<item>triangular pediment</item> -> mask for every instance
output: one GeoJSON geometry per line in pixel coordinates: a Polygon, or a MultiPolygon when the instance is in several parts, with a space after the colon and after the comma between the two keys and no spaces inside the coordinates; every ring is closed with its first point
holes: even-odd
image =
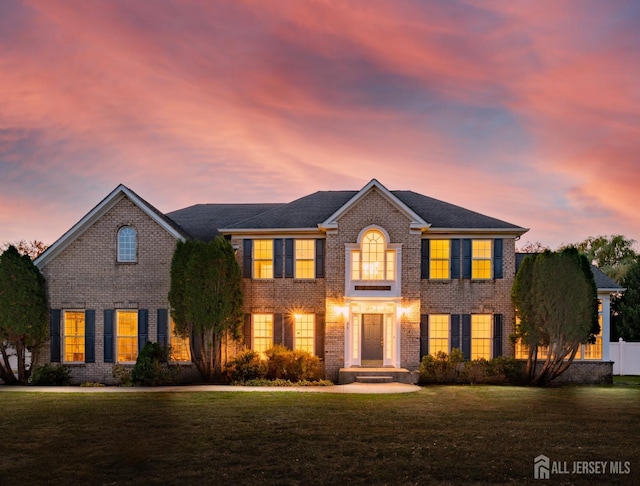
{"type": "Polygon", "coordinates": [[[430,224],[404,203],[376,179],[373,179],[343,205],[339,208],[327,219],[318,225],[320,229],[325,230],[337,229],[339,219],[351,209],[357,205],[364,198],[373,191],[377,191],[381,195],[394,207],[404,215],[409,221],[411,230],[423,232],[429,228],[430,224]]]}
{"type": "Polygon", "coordinates": [[[134,192],[122,184],[120,184],[107,196],[78,222],[55,242],[41,255],[34,262],[39,269],[44,266],[74,241],[97,221],[107,213],[120,201],[126,197],[136,206],[154,221],[168,232],[173,238],[184,240],[185,236],[174,224],[159,211],[140,197],[134,192]]]}

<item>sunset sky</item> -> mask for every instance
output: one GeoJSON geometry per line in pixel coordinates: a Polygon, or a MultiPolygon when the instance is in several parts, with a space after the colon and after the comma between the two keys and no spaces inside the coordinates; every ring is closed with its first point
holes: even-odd
{"type": "Polygon", "coordinates": [[[391,190],[412,190],[532,229],[521,240],[538,241],[553,248],[594,235],[620,234],[640,241],[640,1],[604,1],[260,1],[0,0],[0,242],[37,239],[51,244],[121,182],[164,212],[204,202],[287,202],[318,190],[360,189],[374,177],[391,190]]]}

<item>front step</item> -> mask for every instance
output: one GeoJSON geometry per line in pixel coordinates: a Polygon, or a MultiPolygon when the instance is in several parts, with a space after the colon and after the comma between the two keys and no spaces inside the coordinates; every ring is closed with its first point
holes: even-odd
{"type": "Polygon", "coordinates": [[[408,370],[403,368],[382,367],[374,368],[352,367],[354,368],[343,368],[339,369],[338,384],[348,384],[356,382],[363,383],[391,383],[395,382],[409,384],[414,384],[414,374],[408,370]]]}

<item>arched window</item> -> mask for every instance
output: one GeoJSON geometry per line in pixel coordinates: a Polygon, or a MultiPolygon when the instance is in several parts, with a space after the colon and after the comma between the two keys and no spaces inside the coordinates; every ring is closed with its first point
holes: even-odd
{"type": "Polygon", "coordinates": [[[352,251],[352,280],[394,280],[395,270],[395,250],[387,250],[387,245],[385,237],[381,231],[373,229],[366,232],[361,239],[361,249],[352,251]]]}
{"type": "Polygon", "coordinates": [[[118,232],[117,259],[118,262],[137,262],[137,238],[136,231],[131,227],[125,226],[120,228],[118,232]]]}

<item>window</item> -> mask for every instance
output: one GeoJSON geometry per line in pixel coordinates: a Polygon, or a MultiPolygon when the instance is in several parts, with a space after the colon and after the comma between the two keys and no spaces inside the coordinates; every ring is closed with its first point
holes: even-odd
{"type": "Polygon", "coordinates": [[[379,230],[370,230],[363,236],[360,250],[353,250],[351,253],[352,266],[351,270],[352,274],[352,280],[395,280],[395,250],[387,250],[384,236],[379,230]]]}
{"type": "Polygon", "coordinates": [[[295,322],[295,336],[294,349],[297,350],[306,351],[312,354],[314,353],[314,338],[315,316],[314,314],[297,314],[294,316],[295,322]]]}
{"type": "Polygon", "coordinates": [[[449,353],[449,315],[429,315],[429,353],[434,356],[440,351],[445,353],[449,353]]]}
{"type": "Polygon", "coordinates": [[[273,240],[254,240],[253,247],[253,260],[254,268],[253,277],[257,279],[266,279],[273,278],[273,240]]]}
{"type": "Polygon", "coordinates": [[[302,279],[311,279],[315,277],[315,267],[314,263],[315,247],[315,240],[309,239],[303,240],[295,240],[295,278],[302,279]]]}
{"type": "Polygon", "coordinates": [[[489,360],[491,357],[491,330],[492,316],[488,314],[475,314],[471,316],[471,359],[473,360],[483,358],[489,360]]]}
{"type": "Polygon", "coordinates": [[[430,253],[429,270],[429,275],[431,279],[448,279],[450,275],[450,265],[449,261],[450,255],[450,240],[430,240],[430,244],[429,249],[430,253]]]}
{"type": "Polygon", "coordinates": [[[118,232],[118,237],[117,262],[137,262],[137,241],[136,232],[132,227],[124,226],[118,232]]]}
{"type": "Polygon", "coordinates": [[[170,336],[171,358],[172,361],[184,362],[188,362],[191,360],[190,355],[190,341],[188,337],[184,338],[178,335],[175,328],[175,321],[170,317],[170,323],[171,331],[170,336]]]}
{"type": "Polygon", "coordinates": [[[117,362],[135,362],[137,358],[138,342],[138,311],[134,310],[118,310],[116,314],[117,324],[117,362]]]}
{"type": "Polygon", "coordinates": [[[64,362],[84,362],[85,358],[85,311],[64,311],[64,362]]]}
{"type": "Polygon", "coordinates": [[[472,240],[472,273],[471,275],[472,279],[491,279],[491,259],[492,249],[491,240],[472,240]]]}
{"type": "Polygon", "coordinates": [[[587,343],[583,345],[584,349],[583,355],[583,359],[591,360],[598,359],[602,359],[602,337],[603,315],[603,305],[602,300],[598,300],[598,313],[599,311],[598,319],[600,327],[600,331],[595,338],[596,340],[594,344],[587,343]]]}
{"type": "Polygon", "coordinates": [[[264,352],[273,346],[273,314],[252,314],[253,328],[253,338],[252,349],[260,353],[264,358],[264,352]]]}

